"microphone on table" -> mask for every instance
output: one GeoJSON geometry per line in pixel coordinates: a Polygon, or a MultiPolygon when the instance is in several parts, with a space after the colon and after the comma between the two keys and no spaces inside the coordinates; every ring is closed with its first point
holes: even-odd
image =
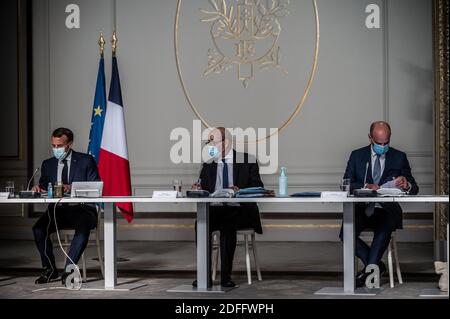
{"type": "Polygon", "coordinates": [[[367,161],[366,166],[364,181],[363,187],[364,189],[366,185],[367,173],[368,173],[369,161],[368,163],[367,161]]]}
{"type": "Polygon", "coordinates": [[[367,162],[366,165],[364,180],[363,188],[361,189],[355,189],[353,193],[354,196],[357,197],[377,197],[378,195],[378,193],[374,190],[365,188],[366,184],[368,170],[369,166],[369,162],[367,162]]]}
{"type": "Polygon", "coordinates": [[[30,188],[31,183],[33,180],[35,176],[40,169],[41,168],[36,168],[33,173],[27,185],[27,190],[25,191],[20,191],[19,194],[19,198],[37,198],[41,197],[41,196],[40,192],[31,191],[29,190],[30,188]]]}
{"type": "MultiPolygon", "coordinates": [[[[191,198],[205,198],[209,197],[210,193],[208,191],[201,189],[192,189],[186,191],[186,197],[191,198]]],[[[204,145],[206,145],[210,144],[213,140],[214,139],[210,137],[205,143],[204,141],[204,145]]],[[[204,164],[200,165],[200,169],[198,175],[199,176],[201,176],[201,173],[203,169],[203,165],[204,164]]],[[[200,184],[201,187],[201,180],[199,177],[196,182],[196,184],[200,184]]]]}

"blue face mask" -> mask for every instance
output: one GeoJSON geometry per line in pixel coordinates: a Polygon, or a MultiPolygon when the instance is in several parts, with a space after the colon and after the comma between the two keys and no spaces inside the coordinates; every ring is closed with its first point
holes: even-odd
{"type": "Polygon", "coordinates": [[[380,156],[388,152],[389,150],[389,144],[384,145],[384,146],[374,143],[373,143],[372,147],[375,153],[380,156]]]}
{"type": "Polygon", "coordinates": [[[216,158],[219,154],[219,151],[217,147],[215,146],[209,146],[208,149],[208,153],[212,158],[216,158]]]}
{"type": "Polygon", "coordinates": [[[66,154],[65,147],[60,147],[62,148],[54,148],[52,149],[54,157],[59,160],[61,160],[65,155],[66,154]]]}

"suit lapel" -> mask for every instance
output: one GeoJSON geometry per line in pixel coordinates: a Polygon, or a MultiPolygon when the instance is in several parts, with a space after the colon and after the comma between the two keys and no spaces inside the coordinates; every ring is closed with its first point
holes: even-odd
{"type": "Polygon", "coordinates": [[[77,154],[76,152],[72,150],[71,161],[69,176],[69,184],[72,184],[74,177],[76,169],[76,167],[78,163],[78,159],[77,154]]]}
{"type": "Polygon", "coordinates": [[[211,182],[210,187],[210,191],[214,192],[217,178],[217,172],[218,166],[216,162],[214,161],[209,165],[211,165],[210,174],[210,180],[211,182]]]}
{"type": "Polygon", "coordinates": [[[58,164],[58,160],[57,159],[53,157],[51,161],[50,176],[50,181],[52,181],[52,183],[56,183],[57,181],[58,164]]]}
{"type": "Polygon", "coordinates": [[[388,173],[391,163],[391,153],[389,150],[385,155],[385,164],[384,166],[383,173],[380,180],[380,184],[383,184],[387,176],[387,171],[388,173]]]}
{"type": "MultiPolygon", "coordinates": [[[[365,169],[366,171],[366,166],[368,162],[369,164],[367,171],[367,176],[366,183],[371,184],[373,183],[372,170],[372,155],[371,146],[369,145],[367,149],[366,156],[364,164],[364,171],[365,169]]],[[[364,172],[364,174],[365,174],[365,170],[364,172]]]]}
{"type": "Polygon", "coordinates": [[[233,186],[237,186],[237,182],[238,170],[240,166],[241,165],[237,165],[236,160],[236,151],[233,150],[233,186]]]}

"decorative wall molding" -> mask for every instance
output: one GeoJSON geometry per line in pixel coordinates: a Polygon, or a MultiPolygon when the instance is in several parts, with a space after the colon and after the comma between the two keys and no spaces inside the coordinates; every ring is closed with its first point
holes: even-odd
{"type": "MultiPolygon", "coordinates": [[[[294,212],[268,212],[260,212],[261,219],[266,220],[272,219],[279,220],[313,220],[320,224],[320,220],[342,220],[342,212],[327,212],[301,213],[301,214],[294,212]]],[[[196,212],[192,211],[178,212],[180,211],[168,212],[160,212],[143,211],[139,212],[134,212],[134,219],[159,219],[170,220],[174,219],[178,220],[183,219],[190,219],[195,220],[196,216],[196,212]]],[[[429,212],[405,212],[404,219],[407,220],[433,220],[432,214],[429,212]]],[[[41,216],[43,214],[37,214],[33,217],[41,216]]]]}
{"type": "Polygon", "coordinates": [[[10,168],[6,169],[0,169],[0,176],[19,177],[27,177],[28,175],[28,169],[26,168],[10,168]]]}
{"type": "MultiPolygon", "coordinates": [[[[3,191],[3,180],[14,180],[16,191],[20,190],[27,185],[28,178],[31,174],[31,166],[32,148],[30,119],[31,107],[30,103],[31,93],[30,69],[31,61],[31,48],[28,39],[31,37],[29,25],[31,18],[29,14],[29,10],[31,6],[31,2],[26,0],[18,0],[13,4],[17,7],[12,12],[5,8],[6,14],[17,15],[17,28],[15,31],[17,39],[17,64],[16,68],[17,84],[17,104],[12,106],[17,113],[17,122],[9,129],[9,133],[18,135],[17,146],[17,154],[9,156],[0,157],[0,191],[3,191]]],[[[2,216],[24,216],[28,210],[28,206],[19,205],[15,205],[10,207],[0,207],[2,216]]],[[[5,73],[3,76],[9,79],[11,76],[5,73]]],[[[11,137],[5,134],[4,139],[8,139],[11,137]]],[[[14,32],[9,29],[3,32],[14,32]]],[[[12,60],[8,63],[14,63],[12,60]]],[[[5,116],[2,112],[2,116],[5,116]]]]}
{"type": "MultiPolygon", "coordinates": [[[[136,177],[147,176],[161,176],[184,175],[191,175],[195,176],[199,173],[199,169],[187,168],[163,167],[156,167],[136,168],[131,170],[131,175],[136,177]]],[[[344,173],[345,167],[288,167],[288,174],[293,176],[298,175],[310,175],[314,176],[321,175],[341,175],[344,173]]],[[[432,167],[422,166],[424,167],[417,166],[413,167],[414,174],[434,174],[432,167]]],[[[267,176],[276,176],[276,173],[271,175],[264,175],[267,176]]]]}
{"type": "MultiPolygon", "coordinates": [[[[338,182],[334,183],[289,183],[289,189],[302,188],[320,188],[324,189],[337,188],[338,182]]],[[[160,189],[164,189],[172,186],[168,183],[151,183],[153,184],[148,183],[148,184],[132,184],[134,194],[138,190],[160,189]]],[[[434,185],[433,183],[422,183],[418,186],[422,189],[426,189],[427,188],[432,189],[434,185]]],[[[278,184],[272,183],[265,183],[265,187],[271,189],[276,189],[278,186],[278,184]]],[[[189,182],[184,182],[183,186],[189,185],[189,182]]]]}
{"type": "Polygon", "coordinates": [[[411,158],[433,158],[433,154],[432,152],[420,151],[405,151],[408,157],[411,158]]]}
{"type": "MultiPolygon", "coordinates": [[[[57,117],[52,113],[64,105],[55,101],[55,93],[60,91],[53,87],[59,78],[55,76],[55,70],[65,60],[60,51],[54,51],[60,38],[79,46],[88,40],[85,35],[68,39],[55,37],[55,34],[64,33],[51,29],[49,21],[54,21],[58,16],[53,8],[58,5],[58,1],[36,0],[33,4],[33,34],[34,40],[33,45],[34,61],[33,65],[34,77],[34,115],[34,157],[36,166],[40,165],[42,159],[48,157],[48,134],[53,124],[62,123],[66,125],[84,129],[84,122],[79,121],[80,117],[74,113],[74,118],[57,117]],[[58,64],[51,66],[50,62],[54,63],[55,60],[58,64]],[[35,15],[37,11],[39,15],[35,15]]],[[[136,182],[133,186],[134,192],[151,193],[151,189],[171,187],[171,179],[180,177],[186,185],[198,175],[200,166],[199,164],[172,166],[167,165],[159,158],[154,159],[149,147],[149,157],[140,158],[138,163],[130,161],[140,166],[132,165],[132,180],[136,182]],[[154,163],[160,163],[160,166],[149,167],[154,163]]],[[[322,162],[330,167],[313,167],[307,166],[289,167],[289,184],[291,188],[336,188],[339,180],[342,177],[346,162],[342,161],[342,167],[337,166],[336,161],[331,157],[322,162]]],[[[110,0],[111,5],[101,9],[109,14],[109,18],[94,17],[101,22],[109,29],[118,28],[118,33],[123,35],[122,57],[119,62],[122,67],[121,72],[126,76],[126,65],[131,55],[131,50],[125,50],[133,47],[127,44],[134,43],[143,44],[133,31],[134,27],[128,27],[126,22],[131,12],[139,13],[150,7],[146,5],[152,1],[139,2],[141,7],[134,11],[125,9],[132,6],[125,1],[110,0]]],[[[405,150],[412,162],[413,174],[419,179],[421,189],[432,192],[434,185],[434,172],[433,168],[434,152],[425,151],[430,142],[428,137],[426,143],[422,143],[411,146],[411,151],[405,150]]],[[[131,96],[124,96],[127,100],[126,105],[130,106],[127,118],[133,124],[133,119],[129,115],[133,114],[131,106],[135,109],[140,106],[138,99],[134,99],[134,104],[131,100],[131,96]]],[[[277,186],[277,174],[273,175],[265,175],[263,178],[267,187],[273,188],[277,186]]],[[[87,93],[82,85],[69,88],[78,91],[80,96],[92,95],[92,87],[87,93]]],[[[384,104],[380,103],[379,108],[384,108],[389,120],[389,91],[385,91],[387,100],[384,104]]],[[[127,81],[129,87],[136,87],[134,80],[140,82],[139,73],[134,69],[133,79],[127,81]]],[[[186,119],[181,112],[174,114],[181,123],[186,119]]],[[[152,19],[146,19],[150,21],[160,21],[155,13],[150,10],[152,19]]],[[[97,1],[91,1],[88,6],[92,9],[98,8],[97,1]]],[[[327,143],[323,141],[321,136],[315,136],[323,147],[327,147],[327,143]]],[[[286,156],[288,163],[296,164],[295,157],[286,156]]],[[[168,102],[177,105],[179,101],[168,97],[168,102]]],[[[164,65],[165,58],[159,58],[158,64],[154,66],[164,65]]],[[[142,139],[131,136],[130,140],[142,143],[142,139]]],[[[382,0],[381,4],[387,7],[389,0],[382,0]]],[[[163,84],[171,83],[168,79],[161,79],[163,84]]],[[[156,112],[155,122],[161,122],[156,112]]],[[[172,12],[172,7],[167,10],[158,12],[172,12]]],[[[61,89],[61,95],[64,96],[67,92],[61,89]]],[[[155,103],[161,103],[155,95],[155,103]]],[[[161,147],[163,143],[155,143],[156,146],[161,147]]],[[[155,75],[163,69],[157,68],[155,75]]],[[[141,211],[147,211],[147,207],[142,207],[141,211]]],[[[395,103],[391,101],[392,111],[395,103]]],[[[391,45],[395,39],[391,36],[391,45]]],[[[92,45],[96,47],[96,38],[92,45]]],[[[321,164],[312,162],[312,166],[321,164]]],[[[184,205],[179,210],[183,213],[184,205]]],[[[147,86],[153,85],[150,80],[147,86]]],[[[153,22],[145,25],[153,26],[153,22]]],[[[158,30],[153,36],[160,34],[158,30]]],[[[170,93],[170,97],[178,95],[170,93]]],[[[330,20],[335,24],[339,21],[330,20]]],[[[389,32],[388,28],[384,28],[384,31],[389,32]]],[[[145,19],[139,15],[138,19],[145,19]]],[[[108,76],[108,63],[106,67],[108,76]]],[[[171,55],[169,60],[174,60],[171,55]]],[[[161,214],[166,214],[163,209],[161,214]]],[[[168,45],[163,41],[162,45],[168,45]]],[[[86,59],[92,59],[89,55],[86,59]]],[[[125,87],[124,93],[128,92],[125,87]]],[[[144,117],[148,114],[143,112],[144,117]]],[[[377,76],[376,80],[381,79],[377,76]]],[[[136,20],[143,22],[145,20],[136,20]]],[[[133,143],[130,148],[133,149],[133,143]]],[[[173,208],[161,207],[167,209],[173,208]]],[[[333,4],[330,8],[334,8],[333,4]]],[[[86,23],[88,18],[86,15],[86,23]]]]}
{"type": "MultiPolygon", "coordinates": [[[[434,50],[435,94],[435,176],[436,194],[449,194],[449,87],[449,22],[448,18],[449,12],[449,0],[434,0],[433,20],[434,50]]],[[[435,232],[435,240],[445,240],[448,214],[448,205],[437,204],[436,207],[435,232]]]]}

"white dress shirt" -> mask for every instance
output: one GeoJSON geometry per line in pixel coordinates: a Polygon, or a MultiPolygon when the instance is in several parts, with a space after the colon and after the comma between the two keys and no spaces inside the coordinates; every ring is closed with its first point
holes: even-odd
{"type": "MultiPolygon", "coordinates": [[[[226,155],[224,159],[225,159],[225,163],[228,167],[228,183],[230,189],[233,185],[233,165],[234,161],[233,156],[233,149],[231,149],[226,155]]],[[[217,164],[216,182],[215,187],[215,191],[223,189],[223,167],[224,163],[223,163],[222,159],[220,159],[217,164]]]]}
{"type": "Polygon", "coordinates": [[[64,158],[60,160],[58,160],[57,177],[57,181],[58,183],[62,182],[62,173],[64,166],[63,160],[66,159],[67,161],[67,165],[68,169],[67,174],[68,174],[67,179],[69,182],[70,173],[71,159],[72,151],[70,150],[68,155],[64,158]]]}

